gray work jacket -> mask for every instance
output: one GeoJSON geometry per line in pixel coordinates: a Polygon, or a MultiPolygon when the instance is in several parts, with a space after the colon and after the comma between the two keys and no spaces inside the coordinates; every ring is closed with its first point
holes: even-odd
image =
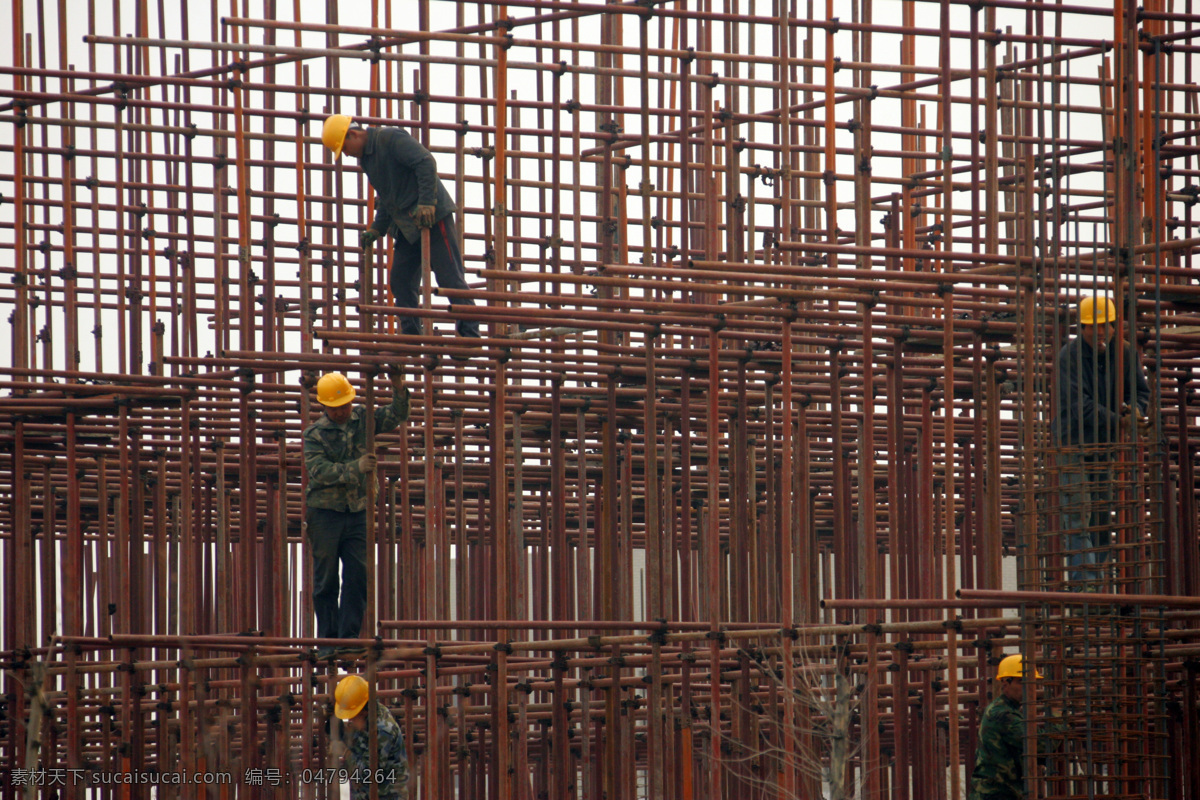
{"type": "Polygon", "coordinates": [[[438,176],[434,156],[404,129],[386,127],[369,129],[360,164],[376,194],[376,217],[370,228],[381,234],[403,235],[408,242],[415,244],[420,240],[420,227],[416,221],[417,205],[436,205],[435,222],[456,211],[456,206],[438,176]]]}

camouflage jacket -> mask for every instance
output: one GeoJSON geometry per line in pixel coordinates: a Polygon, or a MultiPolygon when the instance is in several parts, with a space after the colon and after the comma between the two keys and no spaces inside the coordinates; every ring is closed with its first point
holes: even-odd
{"type": "Polygon", "coordinates": [[[998,695],[984,711],[979,729],[979,738],[968,800],[1022,800],[1025,796],[1023,776],[1023,761],[1025,741],[1025,721],[1020,705],[998,695]]]}
{"type": "MultiPolygon", "coordinates": [[[[350,420],[343,426],[337,425],[325,414],[316,422],[305,429],[303,436],[305,462],[308,473],[306,501],[308,507],[342,511],[361,511],[365,509],[367,480],[359,470],[356,463],[366,450],[365,405],[354,406],[350,420]]],[[[409,417],[410,395],[407,388],[393,394],[392,404],[375,410],[375,434],[391,431],[409,417]]]]}
{"type": "MultiPolygon", "coordinates": [[[[1023,777],[1025,738],[1025,720],[1022,707],[998,694],[986,708],[981,719],[976,759],[967,800],[1021,800],[1026,796],[1023,777]]],[[[1039,731],[1036,738],[1039,765],[1045,766],[1047,755],[1060,749],[1062,739],[1071,729],[1058,712],[1052,712],[1053,719],[1046,719],[1039,723],[1039,731]]]]}
{"type": "Polygon", "coordinates": [[[405,795],[409,777],[406,749],[402,730],[392,714],[381,702],[377,701],[377,736],[378,758],[375,772],[371,772],[369,731],[352,731],[345,764],[351,778],[351,800],[369,800],[371,783],[378,784],[378,800],[401,800],[405,795]]]}

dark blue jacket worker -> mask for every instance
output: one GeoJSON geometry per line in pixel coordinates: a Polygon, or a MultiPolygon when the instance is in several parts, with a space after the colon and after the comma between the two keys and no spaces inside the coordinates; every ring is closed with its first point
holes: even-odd
{"type": "MultiPolygon", "coordinates": [[[[394,254],[390,283],[397,307],[418,308],[421,300],[421,227],[430,228],[430,267],[441,288],[468,289],[454,218],[455,205],[438,176],[434,156],[404,129],[387,127],[365,129],[352,125],[352,117],[334,114],[325,120],[322,141],[338,158],[343,153],[357,158],[376,194],[376,218],[360,239],[364,249],[386,233],[392,235],[394,254]]],[[[416,335],[423,333],[422,321],[414,316],[402,319],[401,333],[416,335]]],[[[455,327],[460,336],[479,337],[478,321],[460,320],[455,327]]],[[[474,305],[473,300],[453,299],[451,304],[474,305]]]]}
{"type": "Polygon", "coordinates": [[[1073,591],[1108,591],[1108,562],[1112,559],[1111,536],[1114,506],[1112,469],[1120,429],[1132,413],[1140,433],[1150,429],[1147,414],[1150,393],[1146,375],[1132,345],[1121,347],[1115,338],[1116,303],[1104,296],[1086,296],[1078,305],[1080,335],[1064,344],[1057,356],[1057,404],[1051,429],[1058,449],[1059,510],[1065,535],[1064,548],[1068,569],[1066,588],[1073,591]],[[1118,375],[1118,353],[1123,348],[1123,361],[1118,375]]]}

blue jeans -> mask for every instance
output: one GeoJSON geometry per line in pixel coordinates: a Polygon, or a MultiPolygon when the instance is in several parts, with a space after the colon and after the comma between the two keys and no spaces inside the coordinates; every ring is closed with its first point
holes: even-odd
{"type": "Polygon", "coordinates": [[[1113,490],[1109,461],[1105,454],[1073,449],[1068,449],[1056,456],[1059,469],[1059,511],[1065,539],[1064,552],[1068,569],[1069,589],[1077,591],[1083,588],[1079,583],[1103,580],[1108,571],[1103,567],[1111,559],[1113,490]]]}
{"type": "Polygon", "coordinates": [[[310,507],[307,511],[308,534],[313,560],[313,604],[317,622],[317,636],[323,638],[359,638],[367,600],[366,543],[365,511],[343,512],[310,507]],[[338,574],[339,560],[342,568],[340,602],[338,574]]]}

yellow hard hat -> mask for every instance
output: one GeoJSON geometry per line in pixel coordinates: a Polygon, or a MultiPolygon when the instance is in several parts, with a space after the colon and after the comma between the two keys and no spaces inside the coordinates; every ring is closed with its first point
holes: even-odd
{"type": "Polygon", "coordinates": [[[368,685],[364,679],[357,675],[350,675],[343,678],[338,684],[335,691],[335,705],[334,712],[337,718],[344,720],[352,719],[360,712],[367,703],[369,698],[369,690],[368,685]]]}
{"type": "MultiPolygon", "coordinates": [[[[1024,678],[1023,657],[1020,653],[1008,656],[1001,660],[998,666],[996,680],[1002,680],[1006,678],[1024,678]]],[[[1034,674],[1033,678],[1040,679],[1043,677],[1035,668],[1034,674]]]]}
{"type": "Polygon", "coordinates": [[[326,118],[323,126],[322,141],[325,147],[332,151],[335,159],[340,157],[347,132],[352,122],[352,117],[344,115],[332,115],[326,118]]]}
{"type": "Polygon", "coordinates": [[[348,380],[342,373],[334,372],[322,375],[317,384],[318,402],[327,407],[339,407],[351,402],[356,398],[356,392],[348,380]]]}
{"type": "Polygon", "coordinates": [[[1116,317],[1116,307],[1114,302],[1106,296],[1091,295],[1083,298],[1078,304],[1079,320],[1081,324],[1089,325],[1096,324],[1103,324],[1115,321],[1116,317]]]}

